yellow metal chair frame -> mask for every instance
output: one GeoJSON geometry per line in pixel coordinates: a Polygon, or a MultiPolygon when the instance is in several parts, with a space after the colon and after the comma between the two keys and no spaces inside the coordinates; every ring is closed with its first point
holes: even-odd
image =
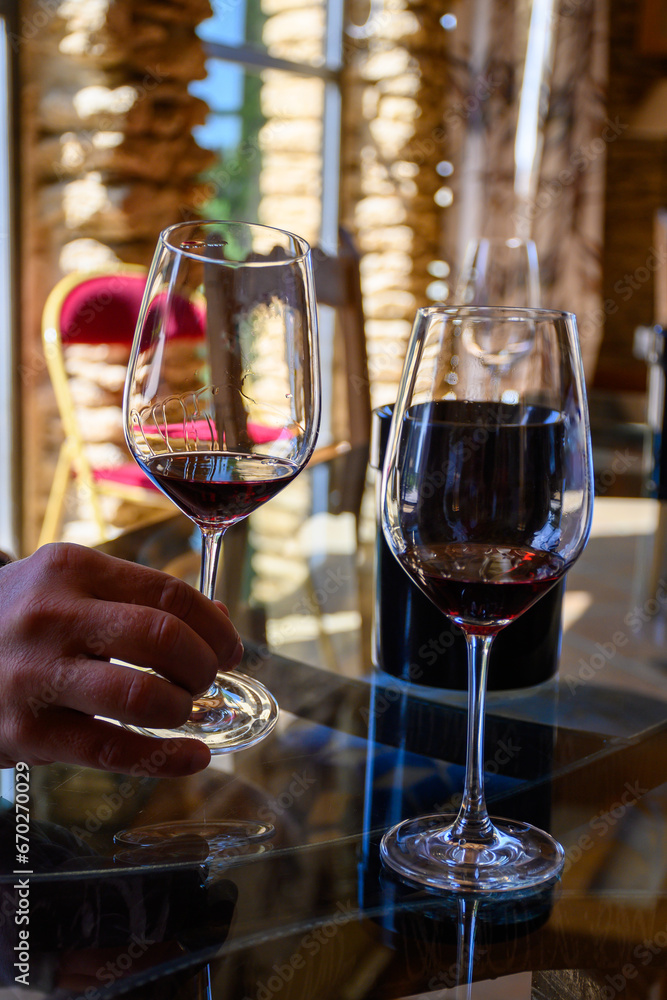
{"type": "Polygon", "coordinates": [[[73,475],[87,495],[102,541],[109,538],[109,526],[102,509],[100,497],[107,494],[133,503],[158,509],[173,510],[172,504],[159,491],[103,480],[96,480],[86,450],[70,389],[65,363],[60,323],[61,309],[68,295],[80,284],[94,278],[117,275],[147,275],[147,269],[139,265],[124,265],[116,270],[75,272],[62,278],[51,291],[44,306],[42,321],[42,335],[44,354],[65,436],[59,454],[39,539],[40,546],[58,538],[68,488],[73,475]]]}

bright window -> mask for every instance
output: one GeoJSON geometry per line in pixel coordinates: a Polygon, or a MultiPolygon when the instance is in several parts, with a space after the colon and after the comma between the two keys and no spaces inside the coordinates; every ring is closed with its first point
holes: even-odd
{"type": "Polygon", "coordinates": [[[190,92],[202,98],[211,109],[204,124],[193,129],[198,144],[220,155],[207,173],[209,199],[200,208],[207,214],[260,222],[294,230],[308,239],[333,247],[337,244],[340,116],[340,77],[342,34],[342,0],[314,0],[309,5],[288,0],[213,0],[213,16],[198,27],[208,56],[206,79],[192,83],[190,92]]]}

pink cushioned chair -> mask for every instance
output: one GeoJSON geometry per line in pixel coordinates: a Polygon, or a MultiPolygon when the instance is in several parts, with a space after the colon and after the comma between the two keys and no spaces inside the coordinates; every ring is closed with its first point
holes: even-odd
{"type": "MultiPolygon", "coordinates": [[[[68,487],[73,474],[87,493],[102,541],[109,536],[109,528],[99,499],[103,495],[110,495],[155,508],[173,510],[173,506],[145,475],[130,455],[122,465],[107,467],[93,467],[87,454],[79,416],[72,397],[63,351],[72,344],[101,345],[131,345],[147,277],[146,268],[125,264],[119,270],[103,272],[77,272],[64,277],[52,290],[44,307],[42,329],[45,356],[65,434],[61,448],[38,544],[54,540],[58,537],[68,487]]],[[[185,316],[176,324],[180,338],[203,336],[202,322],[193,304],[183,301],[185,316]]]]}

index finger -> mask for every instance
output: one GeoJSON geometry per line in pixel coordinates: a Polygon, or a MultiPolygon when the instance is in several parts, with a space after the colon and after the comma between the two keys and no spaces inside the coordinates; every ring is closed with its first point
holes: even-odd
{"type": "Polygon", "coordinates": [[[166,612],[180,619],[202,637],[215,652],[220,663],[225,665],[236,652],[240,637],[229,617],[220,606],[183,581],[164,572],[91,551],[95,558],[91,564],[95,576],[91,582],[94,588],[94,596],[100,599],[125,604],[137,604],[166,612]]]}

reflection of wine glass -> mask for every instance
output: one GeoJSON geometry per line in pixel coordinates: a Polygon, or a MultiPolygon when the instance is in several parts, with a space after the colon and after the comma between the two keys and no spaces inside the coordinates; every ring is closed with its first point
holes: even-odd
{"type": "MultiPolygon", "coordinates": [[[[308,461],[314,447],[319,424],[320,399],[314,287],[309,245],[298,237],[262,226],[214,221],[177,224],[161,233],[147,284],[128,369],[124,402],[124,425],[129,449],[150,478],[199,526],[203,540],[201,590],[212,599],[223,532],[289,484],[308,461]]],[[[213,685],[196,701],[189,722],[176,731],[138,729],[150,735],[191,735],[204,740],[214,754],[254,744],[274,728],[278,711],[274,698],[260,683],[235,672],[219,673],[213,685]]]]}
{"type": "MultiPolygon", "coordinates": [[[[484,237],[471,240],[467,246],[463,264],[455,293],[455,304],[475,306],[502,307],[540,307],[540,280],[537,250],[533,241],[514,237],[508,239],[484,237]]],[[[530,337],[523,336],[494,355],[484,351],[484,365],[493,370],[493,377],[498,381],[495,390],[499,397],[504,387],[499,384],[523,354],[533,349],[530,337]]],[[[476,351],[474,339],[469,338],[468,331],[464,331],[470,351],[476,351]]]]}
{"type": "Polygon", "coordinates": [[[391,428],[385,464],[383,526],[387,541],[402,566],[432,600],[465,634],[468,647],[468,749],[463,801],[457,817],[436,815],[405,821],[384,835],[381,848],[384,862],[410,880],[442,889],[490,892],[538,885],[557,875],[563,863],[563,850],[548,834],[520,822],[490,821],[484,800],[483,745],[486,670],[494,634],[520,615],[562,577],[581,552],[588,536],[592,506],[592,470],[587,409],[575,318],[570,314],[540,309],[437,308],[420,310],[412,333],[391,428]],[[500,389],[493,362],[509,350],[515,360],[500,389]]]}
{"type": "Polygon", "coordinates": [[[125,863],[147,864],[152,862],[157,864],[176,861],[206,862],[210,872],[226,869],[237,858],[243,859],[270,851],[272,846],[268,842],[275,834],[275,828],[270,824],[244,820],[195,820],[158,823],[122,830],[113,835],[116,847],[115,858],[125,863]]]}
{"type": "Polygon", "coordinates": [[[485,237],[469,241],[455,292],[455,304],[489,306],[540,307],[540,280],[537,250],[533,241],[516,238],[505,239],[485,237]]]}

